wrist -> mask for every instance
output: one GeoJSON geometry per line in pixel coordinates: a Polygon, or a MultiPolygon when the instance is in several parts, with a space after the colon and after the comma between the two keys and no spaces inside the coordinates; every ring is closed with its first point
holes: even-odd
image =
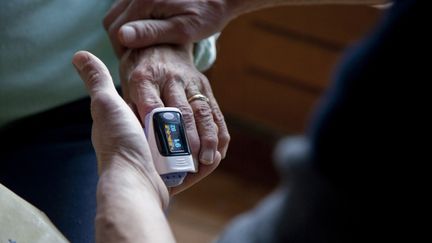
{"type": "Polygon", "coordinates": [[[125,156],[122,154],[116,154],[102,160],[98,159],[99,163],[99,184],[102,190],[102,192],[110,192],[107,190],[111,190],[111,194],[115,195],[116,194],[124,195],[125,191],[134,194],[145,194],[147,199],[154,199],[162,209],[167,209],[169,202],[169,195],[168,190],[154,167],[152,160],[147,161],[129,156],[125,156]]]}
{"type": "Polygon", "coordinates": [[[96,228],[96,242],[102,242],[106,243],[123,241],[126,242],[139,242],[145,237],[149,237],[151,242],[173,242],[173,238],[170,233],[169,226],[164,215],[161,200],[151,185],[136,169],[132,169],[124,164],[111,163],[101,174],[99,179],[97,191],[97,212],[95,220],[96,228]]]}
{"type": "Polygon", "coordinates": [[[193,43],[188,43],[190,44],[179,45],[175,45],[167,44],[151,47],[153,52],[153,53],[158,57],[153,59],[165,63],[184,63],[192,65],[193,63],[193,43]]]}
{"type": "Polygon", "coordinates": [[[181,45],[175,47],[177,51],[181,52],[183,56],[183,59],[188,61],[188,62],[193,64],[194,56],[194,43],[189,43],[181,45]]]}

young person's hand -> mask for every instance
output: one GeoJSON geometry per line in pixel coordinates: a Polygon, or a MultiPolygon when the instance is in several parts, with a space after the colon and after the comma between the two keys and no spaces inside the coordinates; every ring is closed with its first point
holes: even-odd
{"type": "Polygon", "coordinates": [[[173,242],[174,239],[162,210],[167,207],[169,199],[168,190],[155,169],[149,147],[141,125],[134,113],[117,92],[107,69],[101,61],[88,52],[77,52],[72,61],[84,82],[91,99],[91,112],[93,120],[92,140],[97,157],[100,178],[98,183],[97,198],[96,237],[97,242],[140,242],[144,238],[151,242],[173,242]]]}

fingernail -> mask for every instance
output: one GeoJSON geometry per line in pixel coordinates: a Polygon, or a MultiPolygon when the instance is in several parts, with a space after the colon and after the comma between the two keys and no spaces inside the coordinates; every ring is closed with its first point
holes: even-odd
{"type": "Polygon", "coordinates": [[[210,150],[206,150],[202,152],[200,157],[200,161],[205,164],[212,164],[214,159],[214,152],[210,150]]]}
{"type": "Polygon", "coordinates": [[[78,54],[75,54],[73,59],[72,62],[72,63],[75,67],[76,68],[80,71],[82,70],[83,66],[84,66],[87,59],[88,58],[84,55],[80,53],[76,53],[78,54]]]}
{"type": "Polygon", "coordinates": [[[120,37],[123,43],[126,44],[131,42],[135,40],[136,38],[136,33],[134,28],[126,25],[126,26],[121,27],[120,32],[120,37]]]}

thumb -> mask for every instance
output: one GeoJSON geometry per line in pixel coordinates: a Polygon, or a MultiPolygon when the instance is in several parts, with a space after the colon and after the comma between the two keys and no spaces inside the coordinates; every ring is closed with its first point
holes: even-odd
{"type": "Polygon", "coordinates": [[[92,54],[88,52],[84,51],[78,51],[74,56],[72,62],[79,74],[84,83],[89,94],[92,99],[94,98],[96,94],[100,92],[109,93],[117,93],[110,74],[107,68],[102,61],[92,54]]]}
{"type": "Polygon", "coordinates": [[[129,22],[124,25],[120,28],[118,33],[120,41],[124,46],[131,48],[140,48],[149,46],[157,44],[167,43],[174,44],[182,44],[186,43],[190,41],[192,36],[189,36],[187,33],[191,34],[191,32],[186,29],[192,27],[186,26],[181,24],[181,18],[169,18],[171,19],[159,20],[141,20],[129,22]]]}

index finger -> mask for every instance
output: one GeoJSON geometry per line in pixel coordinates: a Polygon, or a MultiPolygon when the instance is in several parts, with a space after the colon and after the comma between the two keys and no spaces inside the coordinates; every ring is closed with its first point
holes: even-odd
{"type": "Polygon", "coordinates": [[[137,69],[132,72],[130,77],[128,85],[129,93],[129,98],[136,106],[141,122],[145,123],[145,116],[149,113],[156,108],[165,107],[160,97],[159,87],[153,76],[144,69],[137,69]]]}

